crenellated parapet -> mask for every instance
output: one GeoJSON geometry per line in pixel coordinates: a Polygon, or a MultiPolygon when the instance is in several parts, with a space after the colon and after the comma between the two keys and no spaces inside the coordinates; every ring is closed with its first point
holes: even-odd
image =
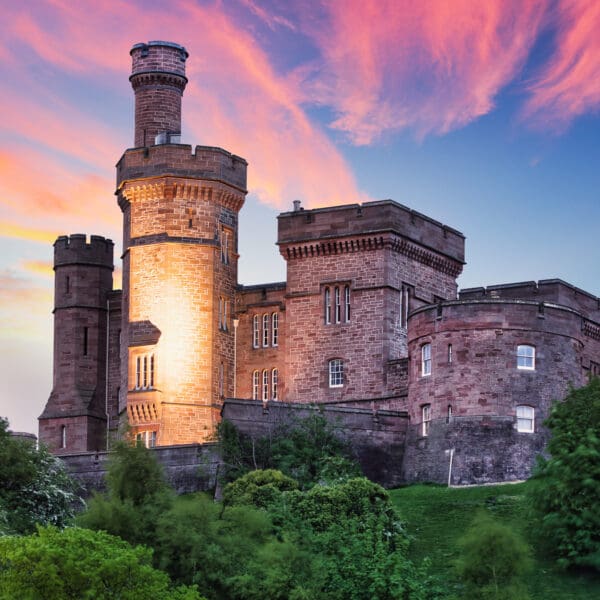
{"type": "Polygon", "coordinates": [[[68,265],[93,265],[113,269],[113,252],[114,244],[112,240],[105,238],[101,236],[93,235],[88,240],[86,234],[72,234],[69,236],[64,235],[58,237],[54,244],[54,266],[57,267],[68,265]]]}

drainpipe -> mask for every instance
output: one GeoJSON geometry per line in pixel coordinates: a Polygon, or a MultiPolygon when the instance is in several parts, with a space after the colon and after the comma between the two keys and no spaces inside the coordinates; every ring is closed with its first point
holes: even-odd
{"type": "Polygon", "coordinates": [[[107,312],[107,326],[106,341],[105,364],[105,399],[106,429],[106,450],[109,451],[110,420],[109,403],[109,354],[110,332],[110,313],[109,298],[106,302],[107,312]]]}
{"type": "Polygon", "coordinates": [[[233,397],[237,399],[237,385],[236,387],[237,381],[237,330],[239,323],[239,318],[233,318],[234,336],[234,362],[233,366],[234,370],[233,379],[234,377],[233,386],[233,397]]]}

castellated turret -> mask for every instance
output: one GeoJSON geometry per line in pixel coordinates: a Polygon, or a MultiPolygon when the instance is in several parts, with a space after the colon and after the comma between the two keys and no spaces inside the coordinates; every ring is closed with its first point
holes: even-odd
{"type": "Polygon", "coordinates": [[[97,450],[105,448],[106,422],[106,380],[107,300],[112,287],[113,257],[113,241],[99,236],[92,236],[88,243],[84,234],[74,234],[70,236],[59,236],[54,245],[55,296],[54,309],[54,345],[53,388],[43,413],[40,417],[40,440],[56,453],[70,453],[89,450],[97,450]]]}
{"type": "Polygon", "coordinates": [[[120,413],[126,412],[131,430],[149,446],[200,442],[212,436],[219,417],[222,398],[233,395],[234,369],[234,336],[232,317],[237,281],[238,214],[246,194],[246,161],[220,148],[180,144],[181,120],[181,97],[186,84],[185,64],[188,54],[184,47],[169,42],[155,41],[133,45],[131,82],[136,96],[135,123],[135,148],[127,150],[117,165],[117,196],[124,220],[123,273],[123,319],[122,324],[120,413]]]}

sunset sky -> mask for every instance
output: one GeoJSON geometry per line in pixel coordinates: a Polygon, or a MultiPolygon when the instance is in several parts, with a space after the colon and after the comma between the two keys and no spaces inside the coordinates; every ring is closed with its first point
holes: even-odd
{"type": "Polygon", "coordinates": [[[183,98],[183,143],[220,146],[249,160],[249,193],[240,220],[240,282],[251,283],[285,280],[285,265],[275,246],[277,212],[290,209],[293,198],[310,207],[391,198],[465,233],[467,264],[459,282],[464,287],[557,277],[600,296],[600,34],[600,2],[593,0],[328,0],[119,1],[25,0],[0,4],[0,100],[0,414],[9,418],[11,429],[37,432],[37,419],[50,393],[52,368],[52,242],[60,234],[91,233],[112,237],[121,253],[121,214],[114,197],[114,164],[133,141],[133,94],[129,82],[131,45],[152,40],[168,40],[184,45],[191,54],[186,66],[189,83],[183,98]]]}

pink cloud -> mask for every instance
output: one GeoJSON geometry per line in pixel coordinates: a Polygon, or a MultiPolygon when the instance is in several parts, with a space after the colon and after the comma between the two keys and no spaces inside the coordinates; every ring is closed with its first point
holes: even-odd
{"type": "Polygon", "coordinates": [[[305,86],[307,103],[317,97],[322,104],[333,107],[337,116],[330,126],[343,131],[355,145],[369,144],[385,133],[411,128],[420,136],[444,133],[463,126],[492,110],[496,94],[519,74],[534,42],[546,9],[546,0],[490,0],[485,2],[434,0],[419,2],[392,0],[353,0],[328,4],[325,25],[304,19],[304,26],[321,50],[322,58],[312,65],[312,71],[303,66],[297,73],[298,86],[305,86]]]}
{"type": "Polygon", "coordinates": [[[553,22],[556,29],[555,52],[547,63],[542,66],[529,88],[531,95],[523,109],[523,118],[529,120],[535,127],[549,129],[560,132],[566,128],[574,118],[587,112],[599,110],[600,104],[600,38],[598,34],[600,27],[600,4],[595,0],[560,0],[556,6],[553,22]]]}

